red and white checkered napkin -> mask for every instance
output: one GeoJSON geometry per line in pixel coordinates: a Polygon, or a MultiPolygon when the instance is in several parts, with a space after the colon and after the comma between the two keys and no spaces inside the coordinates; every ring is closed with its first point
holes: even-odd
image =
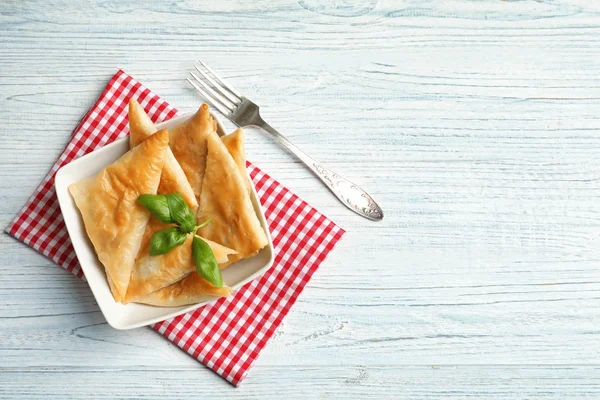
{"type": "MultiPolygon", "coordinates": [[[[232,296],[178,317],[155,324],[152,328],[236,386],[240,383],[315,271],[344,233],[342,229],[255,166],[249,164],[248,169],[262,204],[271,231],[276,254],[274,266],[266,273],[238,290],[232,296]]],[[[69,162],[128,134],[127,105],[131,97],[136,98],[156,123],[176,116],[176,110],[121,70],[109,82],[101,96],[80,122],[66,148],[50,171],[8,228],[7,232],[51,259],[62,267],[84,279],[73,249],[60,211],[54,188],[54,176],[58,169],[69,162]]]]}

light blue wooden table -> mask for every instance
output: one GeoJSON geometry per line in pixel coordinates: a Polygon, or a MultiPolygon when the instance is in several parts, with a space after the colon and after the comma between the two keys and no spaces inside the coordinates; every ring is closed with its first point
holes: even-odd
{"type": "Polygon", "coordinates": [[[314,0],[284,1],[120,1],[96,2],[3,1],[0,5],[0,227],[8,224],[53,163],[83,113],[89,108],[118,65],[183,111],[194,110],[200,100],[183,79],[194,60],[203,59],[264,108],[264,117],[306,151],[371,192],[387,213],[382,224],[367,222],[341,206],[308,171],[259,131],[249,135],[247,157],[345,228],[349,233],[318,271],[242,386],[235,389],[148,328],[120,333],[107,326],[86,284],[6,235],[0,235],[0,398],[30,399],[163,398],[291,399],[326,398],[355,399],[527,399],[600,398],[600,3],[588,0],[521,1],[314,0]]]}

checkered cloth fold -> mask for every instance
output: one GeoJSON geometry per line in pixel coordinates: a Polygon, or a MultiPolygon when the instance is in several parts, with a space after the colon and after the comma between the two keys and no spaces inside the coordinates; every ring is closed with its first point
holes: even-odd
{"type": "MultiPolygon", "coordinates": [[[[175,318],[157,323],[151,327],[199,361],[236,386],[246,377],[248,371],[308,282],[314,272],[344,234],[343,230],[254,165],[248,162],[248,171],[254,183],[272,234],[276,257],[274,265],[268,272],[236,291],[234,295],[175,318]]],[[[62,154],[6,231],[79,277],[85,279],[74,252],[59,208],[54,186],[54,177],[60,167],[115,140],[128,135],[127,106],[130,98],[137,98],[154,123],[170,119],[178,113],[174,108],[125,73],[119,70],[112,78],[97,101],[82,119],[62,154]]]]}

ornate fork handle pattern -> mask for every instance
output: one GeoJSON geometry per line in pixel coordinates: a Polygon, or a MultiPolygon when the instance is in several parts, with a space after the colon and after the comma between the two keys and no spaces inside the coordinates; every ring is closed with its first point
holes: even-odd
{"type": "Polygon", "coordinates": [[[353,211],[369,219],[376,221],[383,219],[383,213],[381,209],[369,194],[353,183],[327,168],[323,165],[313,159],[293,144],[275,129],[261,119],[259,127],[270,133],[279,142],[306,164],[309,168],[328,188],[344,205],[353,211]]]}

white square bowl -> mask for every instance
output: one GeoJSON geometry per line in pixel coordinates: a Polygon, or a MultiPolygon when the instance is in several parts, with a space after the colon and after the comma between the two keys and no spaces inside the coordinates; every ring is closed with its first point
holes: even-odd
{"type": "MultiPolygon", "coordinates": [[[[78,159],[62,167],[56,174],[55,185],[62,214],[71,240],[85,277],[106,320],[113,328],[124,330],[148,325],[186,313],[218,299],[208,296],[201,302],[191,305],[176,307],[159,307],[134,303],[124,304],[115,302],[107,282],[104,268],[98,259],[92,244],[87,236],[82,218],[68,190],[70,185],[97,174],[105,167],[118,159],[129,150],[129,137],[118,140],[78,159]]],[[[222,271],[224,282],[235,290],[261,275],[272,266],[274,258],[272,239],[254,187],[252,184],[252,202],[256,213],[268,239],[268,244],[255,256],[239,261],[222,271]]],[[[156,125],[158,129],[169,129],[189,119],[194,114],[187,114],[156,125]]],[[[223,135],[223,128],[219,123],[218,134],[223,135]]]]}

